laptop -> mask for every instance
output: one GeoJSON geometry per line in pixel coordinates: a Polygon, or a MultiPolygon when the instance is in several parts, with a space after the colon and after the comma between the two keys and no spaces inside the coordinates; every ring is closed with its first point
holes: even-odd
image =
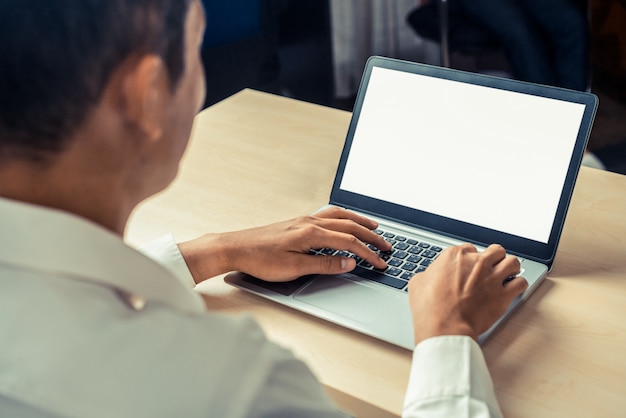
{"type": "MultiPolygon", "coordinates": [[[[360,259],[354,272],[333,276],[308,275],[287,283],[268,283],[239,272],[230,273],[225,280],[229,284],[342,326],[410,350],[414,348],[412,325],[406,285],[411,277],[423,270],[447,247],[469,241],[482,250],[492,243],[501,244],[521,261],[521,274],[529,283],[528,289],[513,302],[507,311],[478,341],[481,345],[515,309],[536,290],[552,267],[570,201],[597,107],[597,97],[591,94],[382,57],[371,57],[366,65],[328,204],[343,207],[377,220],[380,226],[377,232],[393,243],[393,251],[383,254],[389,265],[387,271],[376,270],[360,259]]],[[[333,248],[311,250],[319,256],[337,254],[333,248]]]]}

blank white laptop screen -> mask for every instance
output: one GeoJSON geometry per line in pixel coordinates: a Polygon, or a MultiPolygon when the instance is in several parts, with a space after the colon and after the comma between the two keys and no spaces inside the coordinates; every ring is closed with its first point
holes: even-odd
{"type": "Polygon", "coordinates": [[[547,244],[585,107],[583,104],[574,103],[382,68],[373,67],[340,188],[344,190],[522,237],[547,244]]]}

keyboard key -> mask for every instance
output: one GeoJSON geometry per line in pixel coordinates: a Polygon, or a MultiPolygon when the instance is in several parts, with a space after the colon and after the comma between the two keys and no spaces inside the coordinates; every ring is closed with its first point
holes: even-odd
{"type": "Polygon", "coordinates": [[[360,262],[359,265],[364,267],[365,268],[370,269],[374,267],[369,263],[368,262],[363,260],[363,261],[360,262]]]}
{"type": "Polygon", "coordinates": [[[436,252],[429,250],[427,250],[422,253],[422,255],[423,257],[431,259],[435,257],[437,254],[436,252]]]}
{"type": "Polygon", "coordinates": [[[384,272],[387,274],[393,276],[399,276],[402,272],[402,270],[394,267],[390,267],[384,272]]]}
{"type": "Polygon", "coordinates": [[[409,254],[403,251],[397,251],[395,252],[394,252],[393,256],[397,258],[403,259],[407,257],[408,255],[409,254]]]}
{"type": "Polygon", "coordinates": [[[404,250],[410,247],[409,246],[407,243],[403,242],[397,242],[394,246],[394,248],[401,250],[404,250]]]}
{"type": "Polygon", "coordinates": [[[386,263],[390,266],[397,267],[403,264],[403,261],[399,259],[395,258],[392,258],[386,263]]]}
{"type": "MultiPolygon", "coordinates": [[[[444,248],[390,232],[379,228],[373,231],[383,237],[392,245],[391,250],[382,251],[371,244],[367,245],[372,251],[377,252],[380,257],[387,262],[388,266],[383,269],[377,269],[365,261],[349,253],[346,253],[357,260],[357,267],[354,273],[364,278],[401,290],[408,291],[407,281],[411,279],[413,275],[425,271],[444,248]]],[[[345,255],[345,252],[340,252],[330,249],[318,249],[315,253],[328,255],[339,254],[345,255]]]]}
{"type": "Polygon", "coordinates": [[[411,271],[416,270],[414,269],[418,266],[415,264],[410,262],[406,262],[401,268],[404,270],[411,271]]]}

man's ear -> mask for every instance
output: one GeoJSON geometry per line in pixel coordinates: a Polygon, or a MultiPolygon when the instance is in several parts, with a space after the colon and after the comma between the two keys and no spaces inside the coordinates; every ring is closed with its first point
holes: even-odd
{"type": "Polygon", "coordinates": [[[146,55],[127,63],[126,70],[121,74],[122,79],[120,85],[120,103],[125,121],[139,131],[146,138],[151,141],[158,140],[163,133],[166,109],[169,98],[169,91],[167,69],[162,59],[155,55],[146,55]]]}

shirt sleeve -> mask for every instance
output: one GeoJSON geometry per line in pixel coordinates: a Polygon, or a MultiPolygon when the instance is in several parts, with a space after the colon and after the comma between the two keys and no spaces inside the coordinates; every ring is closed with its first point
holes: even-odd
{"type": "Polygon", "coordinates": [[[183,283],[192,289],[196,284],[178,247],[172,235],[168,234],[154,240],[139,248],[141,252],[166,268],[183,283]]]}
{"type": "Polygon", "coordinates": [[[481,350],[477,343],[469,337],[461,336],[442,336],[428,339],[418,344],[414,351],[409,383],[405,399],[403,418],[418,417],[503,417],[494,392],[493,384],[481,350]]]}

